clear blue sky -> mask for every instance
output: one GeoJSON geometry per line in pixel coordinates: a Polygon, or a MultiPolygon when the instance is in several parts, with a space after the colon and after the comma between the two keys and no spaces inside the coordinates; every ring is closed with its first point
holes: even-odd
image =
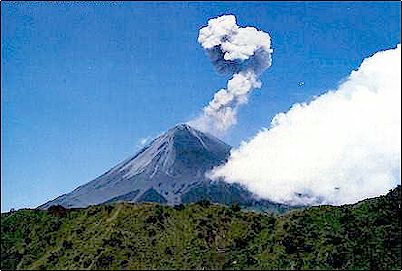
{"type": "Polygon", "coordinates": [[[240,26],[254,26],[271,34],[274,52],[272,67],[261,76],[263,87],[252,94],[248,105],[241,107],[238,123],[223,140],[235,146],[253,135],[263,126],[267,126],[276,113],[287,110],[293,103],[306,101],[334,87],[367,57],[378,51],[393,47],[400,42],[401,2],[348,2],[320,3],[289,2],[195,2],[191,3],[181,2],[119,2],[111,3],[93,2],[60,3],[50,2],[1,2],[1,115],[1,210],[7,212],[10,208],[35,207],[95,178],[137,150],[140,139],[159,134],[177,123],[190,120],[209,102],[215,91],[225,86],[228,78],[217,75],[197,40],[199,30],[210,18],[225,14],[234,14],[240,26]]]}

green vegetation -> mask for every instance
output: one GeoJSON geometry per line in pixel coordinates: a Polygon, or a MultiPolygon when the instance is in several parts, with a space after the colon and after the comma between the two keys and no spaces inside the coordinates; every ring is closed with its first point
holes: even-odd
{"type": "Polygon", "coordinates": [[[172,207],[147,203],[140,204],[120,203],[109,205],[93,206],[83,209],[67,209],[52,206],[48,211],[34,210],[20,210],[1,215],[1,269],[204,269],[374,269],[401,270],[401,194],[399,186],[385,196],[366,200],[356,204],[338,207],[328,206],[313,207],[302,210],[294,210],[282,215],[258,213],[242,210],[237,204],[228,207],[212,204],[205,200],[198,203],[172,207]]]}

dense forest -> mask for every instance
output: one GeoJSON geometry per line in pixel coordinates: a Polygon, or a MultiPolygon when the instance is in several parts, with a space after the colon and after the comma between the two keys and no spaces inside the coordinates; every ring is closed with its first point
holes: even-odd
{"type": "Polygon", "coordinates": [[[35,210],[25,209],[1,214],[1,269],[204,269],[372,269],[401,270],[401,190],[399,186],[386,195],[362,201],[356,204],[340,206],[320,206],[294,210],[281,214],[258,213],[242,209],[236,205],[229,207],[213,204],[205,200],[187,205],[167,206],[151,203],[135,204],[127,203],[93,206],[83,209],[65,209],[60,206],[54,206],[46,210],[35,210]]]}

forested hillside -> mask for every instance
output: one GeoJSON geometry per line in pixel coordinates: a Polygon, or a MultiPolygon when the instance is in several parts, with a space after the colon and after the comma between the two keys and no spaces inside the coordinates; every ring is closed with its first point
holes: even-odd
{"type": "Polygon", "coordinates": [[[401,270],[401,192],[399,186],[385,196],[366,200],[356,204],[337,207],[331,206],[313,207],[301,210],[294,210],[282,215],[266,214],[241,210],[238,206],[226,207],[203,201],[197,203],[172,207],[148,203],[140,204],[120,203],[109,205],[92,206],[84,209],[65,209],[61,207],[52,207],[48,210],[22,210],[1,214],[1,269],[204,269],[388,269],[401,270]]]}

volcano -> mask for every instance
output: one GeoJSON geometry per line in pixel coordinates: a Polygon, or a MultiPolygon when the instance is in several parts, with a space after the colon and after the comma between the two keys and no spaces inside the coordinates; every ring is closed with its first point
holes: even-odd
{"type": "Polygon", "coordinates": [[[213,181],[204,176],[207,171],[225,162],[229,156],[231,147],[214,136],[197,130],[186,124],[179,124],[155,139],[133,156],[120,163],[99,177],[77,188],[71,192],[63,195],[38,207],[40,209],[46,209],[53,205],[60,205],[67,208],[79,208],[91,205],[105,204],[122,201],[133,202],[156,202],[171,205],[194,202],[202,200],[225,204],[237,204],[247,206],[283,207],[285,206],[258,199],[246,189],[236,184],[229,184],[222,181],[213,181]]]}

